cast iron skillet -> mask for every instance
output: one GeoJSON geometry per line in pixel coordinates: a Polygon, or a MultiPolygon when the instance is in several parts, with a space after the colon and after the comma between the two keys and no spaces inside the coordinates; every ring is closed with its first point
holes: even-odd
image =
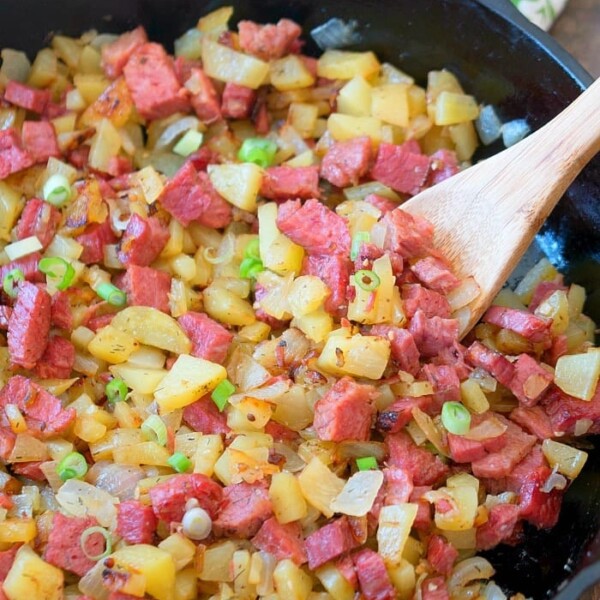
{"type": "MultiPolygon", "coordinates": [[[[52,31],[75,35],[89,28],[118,32],[143,23],[152,38],[171,46],[172,40],[194,24],[200,15],[225,3],[235,5],[235,19],[249,18],[261,22],[275,21],[284,16],[297,20],[307,31],[332,17],[358,20],[361,40],[356,49],[372,49],[383,59],[394,63],[423,81],[429,69],[447,67],[460,77],[467,90],[484,102],[497,104],[504,119],[526,117],[533,127],[539,127],[572,101],[592,80],[582,67],[553,40],[523,19],[507,0],[235,0],[231,1],[169,0],[1,0],[0,5],[0,45],[34,52],[47,42],[52,31]]],[[[600,452],[591,452],[587,466],[566,495],[560,522],[551,532],[528,531],[527,541],[517,548],[503,547],[489,554],[498,571],[496,578],[508,593],[518,591],[535,598],[555,597],[561,600],[573,600],[600,574],[598,564],[573,578],[573,574],[600,557],[600,546],[592,541],[600,533],[600,452]]],[[[600,157],[596,157],[565,195],[538,238],[538,244],[571,280],[584,285],[591,292],[587,312],[600,322],[600,191],[600,157]]],[[[309,42],[307,52],[314,53],[318,49],[309,42]]]]}

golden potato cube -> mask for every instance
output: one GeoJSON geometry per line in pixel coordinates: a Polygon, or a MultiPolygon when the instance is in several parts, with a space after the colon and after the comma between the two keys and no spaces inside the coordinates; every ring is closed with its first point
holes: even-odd
{"type": "Polygon", "coordinates": [[[403,551],[417,513],[418,506],[415,504],[404,503],[382,507],[379,518],[379,525],[377,533],[378,551],[387,565],[392,565],[397,564],[401,561],[403,551]]]}
{"type": "Polygon", "coordinates": [[[185,407],[212,390],[228,376],[224,366],[190,355],[182,354],[177,359],[154,393],[154,398],[158,404],[162,414],[168,413],[176,409],[185,407]]]}
{"type": "Polygon", "coordinates": [[[372,94],[371,115],[385,122],[402,127],[408,127],[409,121],[408,84],[397,83],[378,86],[372,89],[372,94]]]}
{"type": "Polygon", "coordinates": [[[307,138],[314,137],[314,132],[318,116],[318,109],[315,104],[301,103],[292,103],[289,108],[287,121],[298,133],[303,138],[307,138]]]}
{"type": "Polygon", "coordinates": [[[328,130],[335,141],[345,141],[362,136],[369,136],[375,145],[381,141],[382,133],[382,124],[380,120],[373,117],[358,117],[336,113],[329,116],[327,123],[328,130]]]}
{"type": "Polygon", "coordinates": [[[554,441],[549,439],[545,439],[542,444],[542,450],[551,468],[557,467],[559,472],[571,479],[577,478],[588,458],[588,453],[565,444],[554,441]]]}
{"type": "Polygon", "coordinates": [[[263,174],[262,170],[259,166],[252,163],[209,165],[207,172],[211,181],[217,192],[233,205],[250,212],[255,212],[257,207],[257,198],[261,185],[263,174]]]}
{"type": "Polygon", "coordinates": [[[221,455],[224,447],[221,435],[217,434],[210,434],[208,435],[203,435],[198,442],[193,458],[195,473],[201,473],[209,477],[213,476],[215,463],[221,455]]]}
{"type": "Polygon", "coordinates": [[[2,589],[9,600],[62,600],[63,596],[64,576],[61,570],[43,560],[27,545],[23,545],[19,549],[2,585],[2,589]]]}
{"type": "Polygon", "coordinates": [[[334,565],[330,562],[315,570],[315,574],[323,586],[334,600],[353,600],[355,596],[355,592],[354,588],[350,583],[334,565]]]}
{"type": "Polygon", "coordinates": [[[278,563],[273,574],[273,579],[275,587],[280,598],[284,598],[287,600],[307,600],[312,588],[312,578],[290,559],[284,559],[278,563]]]}
{"type": "Polygon", "coordinates": [[[28,518],[8,518],[1,522],[0,531],[0,543],[27,543],[33,540],[37,534],[37,528],[35,520],[28,518]]]}
{"type": "Polygon", "coordinates": [[[271,481],[269,493],[275,515],[278,521],[283,524],[289,523],[304,518],[307,513],[307,505],[297,478],[291,473],[284,471],[273,475],[271,481]]]}
{"type": "Polygon", "coordinates": [[[87,350],[94,356],[112,364],[122,363],[126,361],[131,353],[139,347],[139,344],[131,334],[121,331],[110,325],[107,325],[97,331],[94,337],[88,345],[87,350]]]}
{"type": "Polygon", "coordinates": [[[112,453],[115,464],[134,465],[139,465],[160,466],[164,467],[168,466],[168,460],[171,455],[169,451],[164,447],[153,441],[145,441],[134,445],[126,446],[120,446],[113,449],[112,453]]]}
{"type": "Polygon", "coordinates": [[[330,506],[331,501],[341,492],[345,484],[344,480],[338,477],[318,458],[314,457],[306,466],[298,476],[298,480],[303,496],[307,501],[324,515],[329,518],[334,514],[330,506]]]}
{"type": "Polygon", "coordinates": [[[242,326],[251,325],[257,320],[252,306],[248,301],[241,298],[231,291],[216,283],[212,283],[203,292],[204,309],[209,316],[221,322],[229,325],[242,326]]]}
{"type": "Polygon", "coordinates": [[[367,78],[379,72],[380,64],[377,58],[373,52],[356,52],[337,50],[327,50],[319,57],[317,65],[317,72],[319,76],[331,79],[351,79],[357,75],[367,78]]]}
{"type": "Polygon", "coordinates": [[[198,578],[194,567],[189,567],[176,573],[175,590],[175,596],[174,600],[195,600],[198,596],[198,578]]]}
{"type": "Polygon", "coordinates": [[[283,58],[271,61],[270,68],[270,82],[278,91],[287,91],[295,89],[311,87],[314,83],[315,79],[300,57],[294,54],[291,54],[283,58]]]}
{"type": "Polygon", "coordinates": [[[291,325],[301,330],[308,338],[317,343],[321,342],[329,335],[333,328],[333,317],[322,308],[320,308],[315,311],[294,318],[291,325]]]}
{"type": "Polygon", "coordinates": [[[448,128],[449,130],[450,139],[454,142],[456,154],[459,161],[467,161],[471,159],[479,144],[478,137],[472,122],[468,121],[456,125],[452,125],[448,128]]]}
{"type": "Polygon", "coordinates": [[[145,368],[134,365],[132,365],[129,362],[109,367],[110,372],[116,377],[122,379],[126,384],[130,388],[135,392],[142,394],[153,394],[156,389],[169,371],[165,369],[155,369],[145,368]]]}
{"type": "Polygon", "coordinates": [[[489,410],[489,402],[479,384],[474,379],[467,379],[460,383],[461,400],[468,409],[477,414],[482,414],[489,410]]]}
{"type": "Polygon", "coordinates": [[[89,443],[93,443],[102,439],[105,435],[107,430],[106,426],[99,422],[91,416],[87,415],[82,415],[77,417],[73,431],[76,436],[89,443]]]}
{"type": "Polygon", "coordinates": [[[337,112],[348,115],[359,117],[371,117],[372,93],[373,87],[360,75],[356,75],[340,89],[336,100],[337,112]]]}
{"type": "Polygon", "coordinates": [[[529,305],[537,285],[543,281],[552,281],[558,274],[558,272],[545,256],[526,274],[514,290],[517,295],[525,305],[529,305]]]}
{"type": "Polygon", "coordinates": [[[180,533],[174,533],[163,540],[158,544],[158,548],[169,553],[173,559],[176,571],[180,571],[183,569],[193,561],[196,551],[196,545],[189,539],[180,533]]]}
{"type": "Polygon", "coordinates": [[[586,353],[561,356],[556,363],[554,383],[564,392],[579,399],[587,401],[591,400],[594,395],[600,375],[600,349],[593,348],[586,353]]]}
{"type": "Polygon", "coordinates": [[[232,570],[230,568],[231,562],[234,554],[238,549],[238,545],[231,540],[210,545],[205,551],[204,556],[203,565],[199,575],[200,580],[204,581],[225,582],[231,582],[233,578],[232,570]]]}
{"type": "Polygon", "coordinates": [[[565,332],[569,324],[569,303],[567,293],[562,290],[556,290],[535,309],[535,314],[542,317],[552,319],[551,331],[555,335],[561,334],[565,332]]]}
{"type": "Polygon", "coordinates": [[[379,278],[379,285],[373,290],[365,290],[356,280],[357,274],[352,277],[350,283],[355,289],[355,296],[348,306],[348,319],[365,324],[390,323],[392,319],[393,297],[395,282],[395,277],[393,273],[389,256],[385,255],[374,261],[372,271],[379,278]]]}
{"type": "Polygon", "coordinates": [[[197,29],[203,33],[213,33],[222,31],[227,29],[227,24],[233,13],[233,7],[229,6],[223,6],[207,14],[200,18],[197,24],[197,29]]]}

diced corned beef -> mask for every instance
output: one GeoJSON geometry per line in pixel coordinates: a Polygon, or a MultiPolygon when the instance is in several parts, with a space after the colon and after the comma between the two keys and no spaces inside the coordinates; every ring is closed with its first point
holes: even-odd
{"type": "Polygon", "coordinates": [[[541,440],[552,438],[554,435],[551,422],[548,416],[540,406],[528,407],[523,407],[519,406],[510,413],[510,419],[519,425],[527,431],[541,440]]]}
{"type": "Polygon", "coordinates": [[[22,212],[17,225],[17,239],[20,240],[35,235],[45,249],[51,243],[62,217],[60,211],[50,204],[38,198],[32,198],[26,204],[22,212]]]}
{"type": "Polygon", "coordinates": [[[128,544],[151,544],[153,540],[157,524],[157,519],[151,506],[144,504],[137,500],[129,500],[117,504],[117,534],[123,538],[128,544]]]}
{"type": "Polygon", "coordinates": [[[343,516],[325,525],[307,537],[305,541],[305,547],[308,560],[309,569],[315,569],[329,561],[343,554],[360,546],[360,542],[355,537],[347,516],[343,516]]]}
{"type": "Polygon", "coordinates": [[[471,463],[474,476],[495,479],[499,479],[505,477],[510,474],[511,470],[525,457],[536,442],[536,438],[526,433],[517,425],[505,419],[499,415],[494,416],[507,425],[505,444],[499,451],[490,453],[486,456],[471,463]]]}
{"type": "Polygon", "coordinates": [[[0,330],[7,330],[8,328],[9,320],[12,313],[12,309],[10,306],[0,305],[0,330]]]}
{"type": "Polygon", "coordinates": [[[310,199],[302,205],[299,200],[291,200],[286,202],[279,207],[276,223],[280,231],[289,237],[292,241],[305,248],[308,253],[325,255],[330,254],[340,254],[344,256],[349,256],[351,241],[348,225],[345,220],[316,199],[310,199]]]}
{"type": "Polygon", "coordinates": [[[514,504],[498,504],[491,508],[488,515],[488,521],[477,528],[476,537],[477,549],[482,550],[488,550],[496,546],[511,536],[518,521],[520,516],[520,510],[518,506],[514,504]]]}
{"type": "Polygon", "coordinates": [[[568,353],[569,349],[569,342],[567,336],[564,334],[560,334],[553,337],[551,346],[544,356],[544,361],[552,366],[556,366],[556,363],[560,357],[568,353]]]}
{"type": "Polygon", "coordinates": [[[14,447],[16,440],[16,435],[8,425],[6,426],[0,425],[0,456],[4,461],[8,461],[14,447]]]}
{"type": "Polygon", "coordinates": [[[447,587],[445,578],[441,576],[437,577],[431,577],[424,580],[421,584],[421,600],[449,600],[450,596],[447,587]]]}
{"type": "Polygon", "coordinates": [[[419,357],[420,357],[418,349],[412,335],[408,330],[393,326],[387,325],[374,325],[370,330],[369,334],[385,337],[390,341],[391,353],[392,358],[396,363],[401,371],[405,371],[413,375],[417,374],[420,368],[419,357]]]}
{"type": "MultiPolygon", "coordinates": [[[[489,453],[497,452],[501,450],[505,447],[509,440],[505,432],[500,435],[486,439],[480,440],[472,440],[465,437],[448,433],[447,437],[451,458],[458,463],[467,463],[476,461],[482,459],[489,453]]],[[[481,424],[493,416],[498,416],[491,413],[487,412],[480,415],[472,415],[471,420],[471,427],[475,427],[481,424]]],[[[498,417],[505,423],[504,417],[498,417]]]]}
{"type": "Polygon", "coordinates": [[[251,540],[252,544],[260,550],[267,552],[275,556],[279,560],[290,559],[299,566],[307,561],[307,557],[302,536],[302,529],[299,523],[280,524],[274,516],[263,523],[258,532],[251,540]]]}
{"type": "Polygon", "coordinates": [[[206,434],[226,434],[230,431],[225,414],[220,412],[209,394],[184,407],[183,416],[184,421],[194,430],[206,434]]]}
{"type": "Polygon", "coordinates": [[[39,114],[43,113],[50,99],[50,91],[37,89],[27,85],[12,80],[7,83],[4,95],[4,99],[14,105],[39,114]]]}
{"type": "Polygon", "coordinates": [[[355,566],[362,595],[367,600],[394,600],[397,596],[396,592],[391,582],[382,558],[378,553],[368,548],[365,548],[352,555],[355,566]]]}
{"type": "Polygon", "coordinates": [[[0,131],[0,180],[5,178],[12,174],[32,166],[35,162],[32,156],[23,148],[19,134],[15,128],[9,128],[0,131]]]}
{"type": "Polygon", "coordinates": [[[460,381],[456,371],[452,366],[442,365],[426,364],[423,368],[423,372],[433,387],[434,391],[434,399],[440,407],[447,401],[460,401],[461,396],[460,391],[460,381]]]}
{"type": "Polygon", "coordinates": [[[161,223],[157,217],[152,217],[142,218],[135,212],[130,218],[122,238],[119,246],[118,257],[121,262],[125,265],[131,265],[148,266],[156,259],[166,244],[169,238],[169,229],[161,223]]]}
{"type": "Polygon", "coordinates": [[[225,361],[230,344],[234,335],[217,322],[212,319],[206,314],[190,311],[179,317],[178,322],[183,330],[190,339],[192,343],[191,355],[221,364],[225,361]]]}
{"type": "Polygon", "coordinates": [[[191,161],[187,161],[167,183],[159,198],[161,205],[176,219],[183,225],[187,227],[191,222],[196,221],[205,226],[213,228],[221,228],[227,226],[232,221],[232,206],[220,196],[213,186],[206,172],[198,172],[191,161]]]}
{"type": "Polygon", "coordinates": [[[83,233],[76,237],[76,241],[83,246],[83,251],[79,260],[86,264],[102,263],[104,256],[104,246],[116,243],[118,239],[111,228],[110,220],[106,219],[103,223],[93,223],[87,226],[83,233]]]}
{"type": "Polygon", "coordinates": [[[300,198],[306,200],[317,198],[320,196],[318,167],[314,166],[297,167],[283,166],[278,166],[265,169],[260,191],[260,195],[266,198],[281,202],[288,200],[300,198]]]}
{"type": "Polygon", "coordinates": [[[388,467],[383,469],[385,484],[385,494],[384,505],[390,505],[399,504],[408,502],[414,489],[411,475],[403,469],[398,467],[388,467]]]}
{"type": "MultiPolygon", "coordinates": [[[[61,401],[39,385],[20,375],[15,375],[9,379],[5,386],[0,391],[0,408],[10,403],[16,404],[25,419],[29,433],[44,439],[52,437],[68,429],[75,419],[76,413],[73,408],[63,409],[61,401]]],[[[0,414],[0,425],[8,427],[8,421],[0,414]]]]}
{"type": "Polygon", "coordinates": [[[384,438],[389,450],[389,458],[388,465],[395,467],[400,467],[410,474],[415,486],[433,485],[442,480],[448,474],[448,467],[441,461],[439,457],[425,449],[418,447],[407,433],[399,432],[398,433],[390,434],[384,438]]]}
{"type": "Polygon", "coordinates": [[[379,209],[383,215],[387,214],[387,213],[392,211],[398,207],[398,203],[392,200],[382,196],[375,194],[368,194],[364,199],[364,201],[379,209]]]}
{"type": "Polygon", "coordinates": [[[166,522],[181,522],[185,511],[186,502],[191,499],[196,499],[201,507],[214,519],[217,514],[223,498],[223,490],[220,485],[204,475],[199,473],[177,475],[150,488],[149,493],[152,508],[157,518],[166,522]]]}
{"type": "Polygon", "coordinates": [[[206,146],[202,146],[200,149],[188,156],[187,160],[193,164],[196,170],[206,172],[208,165],[213,164],[220,163],[221,159],[219,154],[215,152],[206,146]]]}
{"type": "Polygon", "coordinates": [[[414,195],[420,192],[426,182],[431,162],[431,157],[411,152],[401,146],[382,142],[379,146],[375,161],[370,173],[373,179],[380,182],[398,192],[414,195]]]}
{"type": "Polygon", "coordinates": [[[84,145],[67,152],[67,159],[69,163],[78,169],[84,169],[88,163],[90,150],[90,146],[84,145]]]}
{"type": "Polygon", "coordinates": [[[123,69],[127,85],[131,93],[135,105],[141,116],[147,119],[158,119],[167,117],[179,111],[187,111],[189,107],[189,99],[187,90],[181,87],[173,69],[172,62],[162,45],[155,43],[146,43],[135,48],[123,69]]]}
{"type": "Polygon", "coordinates": [[[477,341],[468,348],[465,356],[467,361],[472,365],[483,369],[489,373],[500,383],[508,387],[510,386],[514,376],[514,366],[506,357],[477,341]]]}
{"type": "Polygon", "coordinates": [[[144,27],[140,26],[133,30],[121,34],[118,39],[102,47],[102,67],[109,78],[115,79],[121,75],[125,66],[133,52],[139,47],[147,43],[148,39],[144,27]]]}
{"type": "Polygon", "coordinates": [[[63,291],[58,291],[52,296],[51,309],[51,325],[61,329],[65,329],[70,331],[73,327],[73,314],[71,310],[71,306],[68,292],[63,291]]]}
{"type": "Polygon", "coordinates": [[[46,482],[46,476],[41,469],[42,461],[27,461],[29,462],[14,463],[11,467],[14,476],[18,476],[17,475],[40,482],[46,482]]]}
{"type": "Polygon", "coordinates": [[[243,482],[242,483],[226,486],[223,491],[223,499],[217,519],[213,521],[213,533],[218,536],[241,538],[249,538],[254,536],[258,531],[263,523],[272,516],[272,506],[267,490],[261,483],[251,484],[243,482]]]}
{"type": "Polygon", "coordinates": [[[25,280],[34,283],[41,283],[45,281],[45,275],[39,271],[38,264],[42,257],[38,252],[36,252],[24,257],[12,261],[6,265],[0,267],[0,281],[3,281],[5,276],[14,269],[22,270],[25,280]]]}
{"type": "Polygon", "coordinates": [[[212,81],[201,68],[192,68],[189,78],[185,82],[191,93],[190,102],[199,119],[205,123],[210,124],[221,119],[221,112],[220,99],[212,81]]]}
{"type": "Polygon", "coordinates": [[[441,259],[430,256],[417,261],[411,268],[420,281],[425,284],[428,288],[441,293],[446,294],[460,284],[460,280],[454,275],[449,267],[441,259]]]}
{"type": "Polygon", "coordinates": [[[427,181],[426,187],[429,187],[447,179],[460,171],[456,154],[455,152],[447,149],[440,149],[431,155],[431,167],[427,181]]]}
{"type": "Polygon", "coordinates": [[[593,423],[588,433],[600,433],[600,386],[598,386],[594,395],[591,400],[586,402],[565,393],[557,387],[553,385],[541,402],[547,415],[549,416],[552,426],[554,432],[566,433],[573,434],[578,420],[587,419],[592,421],[593,423]]]}
{"type": "Polygon", "coordinates": [[[51,336],[43,354],[36,364],[34,371],[37,376],[43,379],[50,379],[54,378],[63,379],[70,377],[75,361],[75,348],[71,341],[59,336],[51,336]]]}
{"type": "Polygon", "coordinates": [[[261,25],[251,21],[243,20],[238,23],[239,43],[242,50],[264,60],[276,59],[284,56],[289,53],[301,34],[301,29],[297,23],[288,19],[282,19],[276,24],[261,25]]]}
{"type": "Polygon", "coordinates": [[[550,281],[541,281],[536,287],[533,293],[531,301],[529,302],[528,309],[530,312],[534,312],[543,301],[547,299],[550,295],[556,291],[567,291],[568,288],[563,284],[561,275],[560,280],[550,281]]]}
{"type": "Polygon", "coordinates": [[[230,82],[226,82],[222,96],[221,113],[224,118],[239,119],[246,119],[250,117],[252,113],[253,107],[257,97],[256,91],[250,88],[230,82]]]}
{"type": "Polygon", "coordinates": [[[354,563],[350,555],[346,555],[338,559],[335,563],[336,568],[339,570],[342,575],[355,590],[358,586],[358,579],[355,568],[354,563]]]}
{"type": "Polygon", "coordinates": [[[275,421],[271,420],[265,425],[264,430],[266,434],[271,435],[275,441],[286,443],[298,441],[299,437],[298,432],[290,428],[275,421]]]}
{"type": "Polygon", "coordinates": [[[433,535],[429,541],[427,549],[427,559],[433,568],[435,572],[445,575],[449,575],[455,562],[458,557],[458,552],[442,535],[433,535]]]}
{"type": "Polygon", "coordinates": [[[335,143],[328,149],[321,163],[321,176],[337,187],[343,188],[352,185],[357,185],[361,177],[367,174],[370,164],[371,158],[372,144],[371,139],[367,136],[361,136],[348,141],[335,143]]]}
{"type": "Polygon", "coordinates": [[[105,314],[100,314],[90,317],[87,321],[85,325],[87,327],[95,333],[104,327],[110,324],[115,315],[112,313],[107,313],[105,314]]]}
{"type": "Polygon", "coordinates": [[[524,480],[518,491],[519,495],[519,500],[520,518],[524,519],[539,529],[548,529],[554,527],[558,521],[564,490],[553,489],[549,494],[540,490],[552,472],[549,467],[543,466],[528,474],[524,480]]]}
{"type": "Polygon", "coordinates": [[[465,363],[465,358],[466,348],[457,341],[452,346],[445,349],[441,352],[433,359],[433,363],[437,365],[447,365],[454,368],[458,377],[461,381],[468,378],[472,371],[472,368],[465,363]]]}
{"type": "Polygon", "coordinates": [[[56,157],[60,156],[60,152],[54,127],[49,121],[24,121],[22,128],[22,140],[24,148],[36,163],[44,163],[51,157],[56,157]]]}
{"type": "Polygon", "coordinates": [[[83,532],[88,528],[98,526],[97,520],[93,517],[68,517],[59,512],[55,512],[44,556],[46,561],[55,566],[72,572],[82,577],[95,565],[96,561],[92,560],[87,556],[97,556],[102,555],[105,549],[105,538],[99,533],[90,535],[85,544],[85,553],[80,542],[83,532]]]}
{"type": "Polygon", "coordinates": [[[483,315],[483,321],[515,332],[533,342],[549,342],[551,335],[550,328],[553,320],[539,317],[527,311],[499,306],[493,306],[483,315]]]}
{"type": "Polygon", "coordinates": [[[169,314],[169,299],[168,295],[171,287],[171,277],[168,273],[154,269],[150,267],[144,267],[133,264],[128,267],[126,272],[119,282],[120,286],[127,294],[128,304],[134,306],[148,306],[169,314]]]}
{"type": "Polygon", "coordinates": [[[266,102],[261,99],[260,94],[258,99],[254,106],[251,118],[257,134],[262,135],[266,135],[270,129],[270,118],[266,102]]]}
{"type": "Polygon", "coordinates": [[[19,282],[17,299],[8,325],[8,345],[10,358],[12,363],[31,370],[43,354],[48,342],[51,318],[51,297],[46,291],[26,281],[19,282]]]}
{"type": "Polygon", "coordinates": [[[450,347],[458,340],[459,328],[457,320],[438,317],[427,318],[422,310],[417,310],[410,322],[408,329],[413,336],[418,349],[422,356],[428,358],[435,356],[445,349],[450,347]]]}
{"type": "Polygon", "coordinates": [[[400,255],[404,258],[413,258],[428,255],[433,247],[433,226],[425,219],[417,215],[411,215],[400,208],[396,209],[386,214],[382,218],[374,227],[382,233],[384,249],[400,255]]]}
{"type": "Polygon", "coordinates": [[[407,317],[412,318],[417,310],[422,310],[426,317],[430,318],[437,316],[448,319],[451,315],[451,308],[447,299],[442,295],[432,290],[429,290],[419,284],[408,284],[402,286],[401,293],[404,311],[407,317]]]}
{"type": "Polygon", "coordinates": [[[114,156],[109,159],[108,165],[106,169],[106,173],[115,178],[131,173],[133,169],[133,164],[131,158],[123,156],[114,156]]]}
{"type": "Polygon", "coordinates": [[[351,264],[348,258],[340,254],[326,255],[309,255],[304,258],[302,273],[306,275],[313,275],[319,277],[326,285],[329,289],[331,293],[325,300],[324,308],[329,313],[335,316],[340,317],[344,316],[347,312],[348,303],[347,290],[349,283],[351,264]]]}
{"type": "Polygon", "coordinates": [[[521,354],[514,364],[514,375],[509,387],[520,402],[525,406],[531,407],[536,404],[553,381],[553,375],[545,369],[533,358],[526,354],[521,354]]]}
{"type": "Polygon", "coordinates": [[[314,406],[314,427],[320,439],[339,442],[346,440],[368,440],[375,410],[373,403],[379,394],[374,386],[358,384],[348,376],[337,381],[334,385],[314,406]]]}
{"type": "Polygon", "coordinates": [[[398,398],[389,406],[379,413],[376,424],[379,431],[386,433],[396,433],[405,427],[412,420],[412,410],[416,407],[421,410],[426,411],[432,403],[432,396],[422,396],[417,398],[409,397],[402,397],[398,398]]]}

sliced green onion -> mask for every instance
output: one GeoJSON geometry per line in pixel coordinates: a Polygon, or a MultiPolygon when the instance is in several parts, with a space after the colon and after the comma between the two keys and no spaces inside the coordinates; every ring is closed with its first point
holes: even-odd
{"type": "Polygon", "coordinates": [[[239,273],[241,278],[257,279],[256,278],[258,274],[265,270],[263,263],[260,259],[252,258],[244,258],[240,265],[240,269],[239,273]]]}
{"type": "Polygon", "coordinates": [[[161,418],[157,415],[151,415],[141,424],[141,429],[144,437],[150,441],[154,441],[162,446],[166,446],[168,434],[167,433],[167,427],[161,418]]]}
{"type": "Polygon", "coordinates": [[[62,459],[57,466],[56,471],[61,480],[64,481],[70,479],[83,477],[88,472],[88,466],[84,456],[78,452],[71,452],[62,459]]]}
{"type": "Polygon", "coordinates": [[[359,470],[359,471],[374,470],[378,469],[378,464],[376,458],[372,456],[356,458],[356,464],[359,470]]]}
{"type": "Polygon", "coordinates": [[[19,281],[24,281],[25,278],[24,273],[21,269],[15,268],[8,272],[4,277],[2,282],[2,286],[5,293],[12,298],[16,298],[18,291],[17,285],[19,281]]]}
{"type": "Polygon", "coordinates": [[[99,296],[110,304],[116,306],[124,306],[127,301],[127,295],[121,290],[112,284],[110,283],[101,283],[96,290],[97,295],[99,296]]]}
{"type": "Polygon", "coordinates": [[[238,153],[239,160],[243,162],[251,162],[256,164],[263,168],[270,166],[273,162],[277,149],[276,143],[270,140],[263,138],[247,138],[243,143],[238,153]]]}
{"type": "Polygon", "coordinates": [[[69,181],[64,175],[57,173],[48,178],[43,188],[43,195],[45,200],[49,203],[57,207],[61,206],[71,198],[72,193],[69,181]]]}
{"type": "Polygon", "coordinates": [[[221,412],[223,411],[230,397],[235,391],[235,387],[229,380],[225,379],[218,384],[211,394],[211,398],[221,412]]]}
{"type": "Polygon", "coordinates": [[[97,526],[92,526],[83,531],[80,538],[80,546],[83,552],[89,560],[98,561],[106,557],[112,553],[112,544],[110,534],[103,527],[97,526]],[[101,535],[104,539],[104,551],[98,555],[93,555],[89,554],[86,548],[86,544],[89,538],[96,534],[101,535]]]}
{"type": "Polygon", "coordinates": [[[463,406],[460,402],[445,402],[442,408],[441,417],[442,423],[448,432],[457,435],[465,435],[470,429],[471,419],[471,415],[467,408],[463,406]]]}
{"type": "Polygon", "coordinates": [[[75,275],[75,270],[73,266],[64,259],[57,257],[46,257],[39,261],[39,270],[52,279],[60,281],[56,284],[56,288],[61,291],[66,289],[72,285],[75,275]]]}
{"type": "Polygon", "coordinates": [[[167,459],[168,464],[176,471],[180,473],[185,473],[191,468],[192,464],[190,460],[185,455],[180,452],[176,452],[167,459]]]}
{"type": "Polygon", "coordinates": [[[253,238],[246,246],[244,252],[244,257],[259,260],[261,260],[259,247],[260,243],[258,238],[253,238]]]}
{"type": "Polygon", "coordinates": [[[113,404],[117,402],[125,401],[128,391],[128,387],[122,379],[115,378],[110,381],[106,386],[105,391],[107,398],[108,402],[113,404]]]}
{"type": "Polygon", "coordinates": [[[354,275],[354,279],[356,284],[361,288],[366,291],[373,291],[377,289],[380,284],[380,279],[377,274],[370,270],[358,270],[354,275]]]}
{"type": "Polygon", "coordinates": [[[358,258],[360,250],[361,245],[370,241],[370,236],[369,232],[360,231],[356,233],[353,237],[352,241],[350,258],[354,261],[358,258]]]}
{"type": "Polygon", "coordinates": [[[203,134],[193,129],[191,129],[186,132],[176,144],[173,149],[173,152],[183,157],[187,157],[199,149],[203,141],[203,134]]]}

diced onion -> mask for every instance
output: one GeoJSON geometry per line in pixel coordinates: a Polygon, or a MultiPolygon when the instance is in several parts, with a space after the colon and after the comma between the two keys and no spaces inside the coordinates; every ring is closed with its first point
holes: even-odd
{"type": "Polygon", "coordinates": [[[592,426],[594,422],[590,419],[580,419],[576,421],[574,429],[574,436],[581,436],[587,433],[592,426]]]}
{"type": "Polygon", "coordinates": [[[317,45],[323,50],[334,48],[343,48],[360,42],[361,36],[356,30],[358,23],[355,19],[346,22],[338,18],[332,18],[324,23],[312,29],[310,33],[317,45]]]}
{"type": "Polygon", "coordinates": [[[273,450],[278,454],[285,458],[285,470],[292,473],[298,472],[302,470],[306,464],[304,460],[286,444],[278,442],[273,442],[273,450]]]}
{"type": "Polygon", "coordinates": [[[234,405],[249,397],[254,399],[270,401],[274,402],[277,398],[285,393],[289,389],[291,384],[290,380],[286,380],[284,381],[278,381],[266,387],[252,390],[245,391],[247,392],[235,394],[229,397],[229,402],[234,405]]]}
{"type": "Polygon", "coordinates": [[[383,472],[379,470],[368,470],[364,471],[358,471],[349,478],[341,492],[331,501],[330,507],[333,512],[344,514],[357,517],[365,516],[371,509],[384,480],[383,472]]]}
{"type": "Polygon", "coordinates": [[[199,120],[193,116],[186,116],[176,121],[165,128],[156,141],[154,148],[156,150],[161,150],[166,148],[175,141],[175,139],[189,130],[197,130],[200,124],[199,120]]]}
{"type": "Polygon", "coordinates": [[[380,442],[370,441],[343,441],[337,445],[336,455],[340,460],[344,460],[370,456],[374,457],[378,462],[382,462],[386,456],[386,449],[384,444],[380,442]]]}
{"type": "Polygon", "coordinates": [[[182,520],[182,525],[183,533],[189,538],[193,540],[202,540],[208,537],[212,530],[212,522],[210,517],[206,511],[198,506],[189,509],[185,513],[182,520]]]}
{"type": "Polygon", "coordinates": [[[5,246],[4,250],[9,260],[13,261],[39,251],[43,249],[43,246],[36,236],[31,236],[5,246]]]}
{"type": "Polygon", "coordinates": [[[470,373],[470,378],[477,382],[482,389],[487,392],[495,392],[497,387],[497,380],[491,376],[488,372],[480,368],[476,368],[470,373]]]}
{"type": "Polygon", "coordinates": [[[502,137],[505,147],[511,147],[526,137],[532,131],[525,119],[517,119],[506,123],[502,127],[502,137]]]}
{"type": "Polygon", "coordinates": [[[480,288],[479,286],[473,277],[467,277],[454,289],[447,294],[447,299],[450,305],[452,311],[456,311],[471,303],[480,293],[480,288]]]}
{"type": "Polygon", "coordinates": [[[496,112],[495,108],[489,104],[481,108],[479,116],[475,121],[475,126],[477,130],[479,137],[484,145],[490,145],[501,137],[502,133],[502,123],[496,112]]]}
{"type": "Polygon", "coordinates": [[[448,581],[448,588],[451,594],[456,588],[463,587],[472,581],[479,580],[486,580],[490,578],[494,575],[495,571],[489,561],[481,557],[472,557],[457,563],[448,581]]]}
{"type": "Polygon", "coordinates": [[[116,523],[116,509],[115,505],[119,501],[108,493],[86,482],[75,479],[70,479],[61,486],[56,495],[56,499],[63,509],[68,513],[74,516],[80,517],[91,516],[95,517],[100,525],[104,527],[110,527],[116,523]]]}
{"type": "Polygon", "coordinates": [[[498,437],[507,431],[507,426],[494,416],[490,417],[479,424],[471,428],[464,436],[467,439],[477,441],[485,440],[498,437]]]}
{"type": "Polygon", "coordinates": [[[540,488],[540,492],[549,493],[555,489],[560,490],[564,490],[568,484],[567,480],[564,476],[557,472],[558,468],[558,465],[554,467],[554,468],[551,474],[540,488]]]}
{"type": "Polygon", "coordinates": [[[416,406],[412,411],[412,416],[427,438],[440,453],[446,456],[448,455],[448,450],[445,445],[441,433],[430,416],[425,413],[416,406]]]}
{"type": "Polygon", "coordinates": [[[214,248],[208,247],[204,248],[203,256],[206,261],[211,264],[223,264],[229,262],[233,258],[235,245],[235,236],[229,232],[222,240],[220,244],[216,256],[214,253],[214,248]]]}
{"type": "Polygon", "coordinates": [[[486,600],[507,600],[507,596],[503,593],[500,587],[493,582],[489,582],[481,591],[481,596],[486,600]]]}
{"type": "Polygon", "coordinates": [[[110,592],[104,584],[103,573],[106,568],[103,563],[105,561],[99,561],[81,578],[78,584],[79,591],[86,596],[99,600],[107,600],[109,596],[110,592]]]}

